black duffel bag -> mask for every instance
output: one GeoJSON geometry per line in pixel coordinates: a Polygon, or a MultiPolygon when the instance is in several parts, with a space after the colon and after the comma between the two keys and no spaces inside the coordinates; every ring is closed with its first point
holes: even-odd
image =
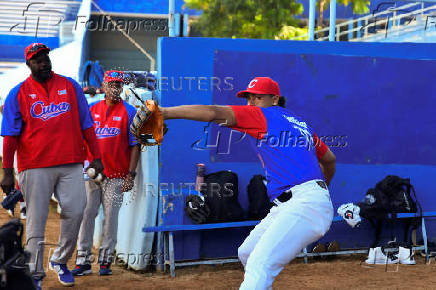
{"type": "Polygon", "coordinates": [[[29,272],[28,263],[30,258],[30,254],[24,250],[22,246],[23,226],[19,219],[14,219],[0,227],[0,289],[17,289],[24,290],[37,289],[29,272]]]}
{"type": "Polygon", "coordinates": [[[206,222],[210,223],[229,222],[240,221],[244,219],[244,212],[238,200],[238,177],[236,173],[229,171],[220,171],[213,173],[204,176],[204,184],[202,187],[201,192],[205,198],[205,202],[210,210],[210,213],[206,222]]]}

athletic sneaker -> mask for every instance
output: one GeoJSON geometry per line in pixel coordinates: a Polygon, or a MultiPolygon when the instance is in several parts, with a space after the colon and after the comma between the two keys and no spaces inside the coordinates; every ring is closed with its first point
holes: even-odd
{"type": "Polygon", "coordinates": [[[90,264],[85,264],[81,265],[79,264],[75,266],[75,267],[71,272],[73,276],[83,276],[87,275],[92,274],[92,268],[90,264]]]}
{"type": "Polygon", "coordinates": [[[74,278],[72,274],[68,269],[66,264],[61,264],[53,262],[50,262],[49,267],[51,270],[55,271],[58,275],[58,279],[61,284],[65,286],[73,286],[74,284],[74,278]]]}
{"type": "Polygon", "coordinates": [[[10,217],[14,217],[14,209],[10,210],[7,210],[8,214],[10,217]]]}
{"type": "Polygon", "coordinates": [[[412,248],[407,248],[399,246],[399,260],[401,264],[411,265],[415,265],[416,263],[416,262],[414,258],[415,252],[412,248]]]}
{"type": "Polygon", "coordinates": [[[316,244],[312,250],[313,253],[319,253],[326,252],[326,249],[325,244],[321,243],[318,243],[317,246],[316,244]]]}
{"type": "Polygon", "coordinates": [[[36,287],[36,290],[41,290],[42,288],[42,278],[33,278],[33,281],[36,287]]]}
{"type": "Polygon", "coordinates": [[[330,242],[327,248],[327,251],[330,252],[336,252],[340,251],[340,246],[338,242],[337,241],[334,241],[330,242]]]}
{"type": "Polygon", "coordinates": [[[391,254],[385,255],[383,252],[381,247],[378,247],[374,248],[370,248],[368,256],[368,258],[365,262],[368,264],[395,264],[399,262],[397,255],[389,255],[391,254]]]}
{"type": "Polygon", "coordinates": [[[112,264],[101,264],[100,266],[99,275],[112,275],[112,270],[110,269],[111,265],[112,264]]]}
{"type": "Polygon", "coordinates": [[[20,219],[25,220],[26,218],[26,207],[23,207],[20,211],[20,219]]]}

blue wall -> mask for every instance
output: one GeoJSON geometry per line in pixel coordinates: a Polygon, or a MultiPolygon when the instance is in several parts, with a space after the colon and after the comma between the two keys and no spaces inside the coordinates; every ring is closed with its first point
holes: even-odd
{"type": "MultiPolygon", "coordinates": [[[[337,173],[331,185],[331,194],[335,209],[342,203],[362,200],[367,189],[388,174],[410,177],[425,210],[435,210],[436,204],[433,195],[432,179],[436,173],[436,159],[432,151],[436,138],[435,130],[436,118],[431,111],[435,86],[430,78],[436,59],[436,44],[345,43],[189,38],[161,38],[159,42],[158,68],[161,79],[161,101],[163,106],[190,104],[241,104],[242,100],[233,97],[237,91],[245,88],[249,80],[255,76],[269,76],[278,81],[283,95],[288,96],[288,108],[297,112],[310,123],[319,135],[346,136],[347,146],[330,146],[338,158],[337,173]],[[220,85],[211,89],[207,84],[214,77],[221,79],[220,85]],[[230,85],[224,83],[222,78],[228,78],[230,85]]],[[[239,200],[246,209],[246,186],[252,175],[263,172],[260,164],[248,155],[249,149],[236,139],[222,141],[230,143],[230,154],[217,145],[212,133],[216,129],[204,128],[207,124],[183,120],[168,120],[169,131],[161,148],[160,181],[175,184],[195,182],[195,162],[205,162],[208,173],[228,168],[239,175],[239,200]]],[[[177,259],[217,256],[235,253],[246,232],[236,230],[225,234],[208,232],[177,235],[176,250],[177,259]],[[218,247],[209,245],[210,240],[217,240],[224,246],[218,247]]],[[[337,239],[344,247],[369,246],[371,229],[366,226],[356,230],[340,223],[333,227],[325,239],[337,239]]],[[[183,196],[176,189],[167,191],[159,222],[171,224],[190,222],[183,214],[183,196]]],[[[434,230],[430,222],[430,236],[434,236],[434,230]]],[[[188,190],[186,185],[182,191],[186,194],[188,190]]]]}
{"type": "Polygon", "coordinates": [[[0,60],[7,61],[20,61],[24,62],[24,51],[25,47],[32,43],[36,42],[40,42],[45,44],[52,49],[59,47],[59,37],[40,37],[26,36],[4,35],[0,35],[0,60]]]}

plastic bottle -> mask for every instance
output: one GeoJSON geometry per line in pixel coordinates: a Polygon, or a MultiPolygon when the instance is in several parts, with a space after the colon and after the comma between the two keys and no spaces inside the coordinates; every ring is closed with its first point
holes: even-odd
{"type": "Polygon", "coordinates": [[[201,190],[201,186],[204,182],[205,170],[205,164],[199,163],[197,163],[197,172],[196,177],[195,190],[198,192],[202,191],[201,190]]]}

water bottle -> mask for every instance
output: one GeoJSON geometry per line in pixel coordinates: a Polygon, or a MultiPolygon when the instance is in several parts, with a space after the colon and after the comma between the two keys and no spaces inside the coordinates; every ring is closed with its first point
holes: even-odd
{"type": "Polygon", "coordinates": [[[201,186],[204,182],[205,170],[205,164],[199,163],[197,165],[197,172],[196,177],[195,190],[198,192],[202,191],[201,190],[201,186]]]}

